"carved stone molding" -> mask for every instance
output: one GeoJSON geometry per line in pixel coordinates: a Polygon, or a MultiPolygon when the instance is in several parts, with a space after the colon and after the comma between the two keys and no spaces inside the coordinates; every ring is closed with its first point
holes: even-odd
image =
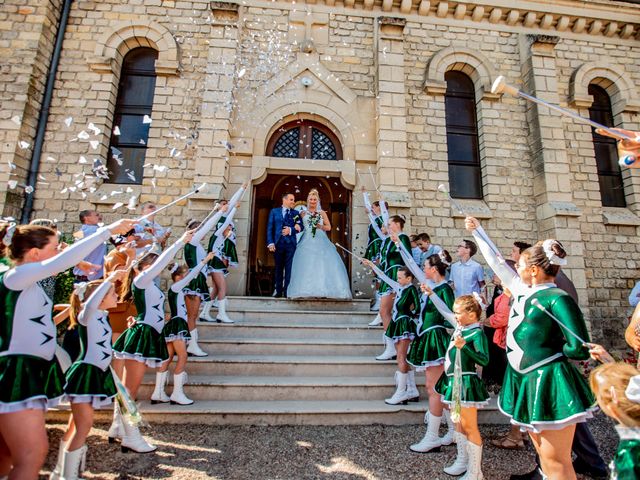
{"type": "Polygon", "coordinates": [[[579,67],[572,75],[569,86],[569,104],[581,108],[590,108],[594,99],[588,92],[588,88],[591,83],[595,83],[606,90],[611,100],[614,115],[623,112],[636,113],[640,112],[640,101],[634,84],[629,75],[622,66],[602,62],[586,63],[579,67]]]}

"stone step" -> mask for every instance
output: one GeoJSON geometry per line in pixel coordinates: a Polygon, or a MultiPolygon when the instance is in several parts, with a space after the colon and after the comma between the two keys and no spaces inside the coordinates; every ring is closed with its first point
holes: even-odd
{"type": "Polygon", "coordinates": [[[292,339],[305,338],[319,340],[343,339],[348,340],[369,340],[373,342],[381,342],[383,332],[382,327],[368,327],[365,323],[360,325],[338,324],[309,324],[289,323],[281,321],[259,322],[253,321],[239,322],[232,324],[211,323],[199,321],[197,327],[200,339],[244,338],[257,337],[268,339],[292,339]]]}
{"type": "Polygon", "coordinates": [[[370,307],[370,300],[366,299],[341,300],[331,299],[298,300],[267,297],[256,297],[228,296],[229,308],[236,310],[246,309],[253,310],[269,310],[273,309],[297,311],[318,310],[325,310],[329,309],[334,310],[358,312],[368,312],[370,307]]]}
{"type": "MultiPolygon", "coordinates": [[[[379,377],[322,377],[224,376],[190,375],[185,390],[186,395],[195,401],[208,400],[232,401],[267,400],[282,401],[294,399],[299,400],[377,400],[381,402],[392,395],[395,390],[394,375],[379,377]]],[[[155,375],[147,375],[144,380],[140,390],[140,398],[149,399],[155,384],[155,375]]],[[[416,379],[422,395],[426,395],[423,387],[425,383],[424,374],[417,374],[416,379]]],[[[165,390],[169,395],[173,388],[170,384],[165,390]]]]}
{"type": "MultiPolygon", "coordinates": [[[[211,400],[197,402],[189,406],[181,406],[166,404],[151,405],[145,401],[141,402],[141,410],[144,420],[150,423],[168,424],[173,423],[185,423],[219,425],[343,425],[354,424],[365,425],[376,424],[397,425],[420,424],[428,406],[426,401],[403,406],[391,406],[377,400],[333,401],[306,401],[302,400],[280,401],[216,401],[211,400]]],[[[506,418],[494,407],[478,410],[478,422],[484,424],[507,424],[506,418]]],[[[58,408],[49,410],[47,414],[48,419],[54,421],[66,421],[68,417],[68,406],[63,405],[58,408]]],[[[97,420],[107,422],[111,419],[111,410],[96,410],[95,415],[97,420]]]]}
{"type": "Polygon", "coordinates": [[[308,376],[393,376],[397,366],[395,361],[377,361],[371,356],[327,356],[299,355],[210,355],[206,357],[190,357],[186,369],[190,375],[232,376],[293,376],[297,377],[308,376]]]}
{"type": "Polygon", "coordinates": [[[382,352],[383,348],[380,338],[366,339],[347,339],[341,338],[324,340],[320,339],[297,338],[291,339],[274,339],[254,337],[229,337],[199,340],[199,345],[206,352],[213,355],[336,355],[341,356],[348,355],[369,356],[374,357],[382,352]]]}
{"type": "MultiPolygon", "coordinates": [[[[235,321],[268,322],[294,322],[297,324],[327,324],[356,325],[365,325],[372,321],[375,317],[377,313],[371,312],[357,312],[334,310],[330,309],[324,310],[310,310],[300,311],[276,308],[270,309],[241,309],[230,307],[227,310],[228,316],[235,321]]],[[[217,308],[213,307],[210,314],[214,319],[217,314],[217,308]]]]}

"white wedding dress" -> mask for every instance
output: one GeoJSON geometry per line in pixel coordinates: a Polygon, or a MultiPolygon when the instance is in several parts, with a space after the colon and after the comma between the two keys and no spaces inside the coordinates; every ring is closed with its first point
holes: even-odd
{"type": "Polygon", "coordinates": [[[287,292],[288,298],[321,298],[348,299],[352,298],[347,270],[338,252],[327,236],[325,231],[317,227],[314,238],[310,222],[310,215],[306,214],[303,220],[304,228],[293,259],[291,277],[287,292]]]}

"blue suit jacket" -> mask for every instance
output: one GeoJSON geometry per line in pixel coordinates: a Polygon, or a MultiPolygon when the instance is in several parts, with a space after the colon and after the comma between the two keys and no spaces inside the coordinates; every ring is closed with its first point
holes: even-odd
{"type": "Polygon", "coordinates": [[[292,231],[291,239],[295,245],[297,242],[294,225],[300,225],[301,231],[305,228],[304,227],[302,220],[298,212],[293,208],[285,219],[282,214],[282,207],[278,207],[271,210],[269,217],[267,229],[267,245],[273,244],[277,245],[278,241],[281,237],[282,228],[286,226],[291,227],[292,231]]]}

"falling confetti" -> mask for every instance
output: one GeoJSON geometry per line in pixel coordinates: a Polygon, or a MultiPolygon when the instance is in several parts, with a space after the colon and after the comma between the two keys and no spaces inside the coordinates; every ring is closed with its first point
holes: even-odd
{"type": "Polygon", "coordinates": [[[9,179],[8,184],[9,189],[14,189],[16,188],[18,183],[17,180],[10,180],[9,179]]]}
{"type": "Polygon", "coordinates": [[[159,172],[164,172],[168,170],[168,167],[163,165],[155,165],[154,163],[153,168],[153,170],[159,172]]]}
{"type": "Polygon", "coordinates": [[[68,127],[70,127],[73,122],[73,117],[67,117],[64,121],[65,125],[68,127]]]}
{"type": "Polygon", "coordinates": [[[148,115],[144,115],[143,120],[143,124],[151,124],[152,122],[152,120],[150,116],[148,115]]]}
{"type": "Polygon", "coordinates": [[[26,186],[24,190],[26,194],[30,194],[33,193],[34,189],[33,186],[29,185],[30,186],[26,186]]]}
{"type": "Polygon", "coordinates": [[[21,123],[21,117],[17,115],[15,117],[14,115],[11,119],[12,122],[19,126],[21,123]]]}
{"type": "Polygon", "coordinates": [[[90,136],[86,131],[82,130],[77,136],[78,139],[87,140],[91,137],[90,136]]]}
{"type": "Polygon", "coordinates": [[[113,135],[118,136],[120,136],[121,132],[118,126],[115,126],[113,130],[113,135]]]}
{"type": "Polygon", "coordinates": [[[241,68],[239,72],[238,73],[238,78],[242,78],[245,74],[246,73],[246,69],[245,68],[241,68]]]}
{"type": "Polygon", "coordinates": [[[30,147],[30,145],[29,143],[24,141],[20,141],[19,144],[19,145],[21,149],[26,149],[30,147]]]}
{"type": "Polygon", "coordinates": [[[130,199],[127,205],[127,208],[130,210],[135,210],[137,207],[137,203],[138,199],[137,195],[133,195],[130,199]]]}
{"type": "Polygon", "coordinates": [[[91,146],[94,150],[98,149],[100,142],[96,140],[93,140],[89,142],[91,146]]]}
{"type": "Polygon", "coordinates": [[[95,136],[100,135],[101,131],[101,130],[92,123],[89,123],[87,127],[88,129],[92,131],[95,136]]]}
{"type": "Polygon", "coordinates": [[[125,204],[121,202],[118,202],[113,205],[112,209],[115,210],[123,206],[125,204]]]}
{"type": "Polygon", "coordinates": [[[82,164],[87,164],[88,162],[86,158],[87,157],[81,156],[80,155],[79,163],[82,164]]]}

